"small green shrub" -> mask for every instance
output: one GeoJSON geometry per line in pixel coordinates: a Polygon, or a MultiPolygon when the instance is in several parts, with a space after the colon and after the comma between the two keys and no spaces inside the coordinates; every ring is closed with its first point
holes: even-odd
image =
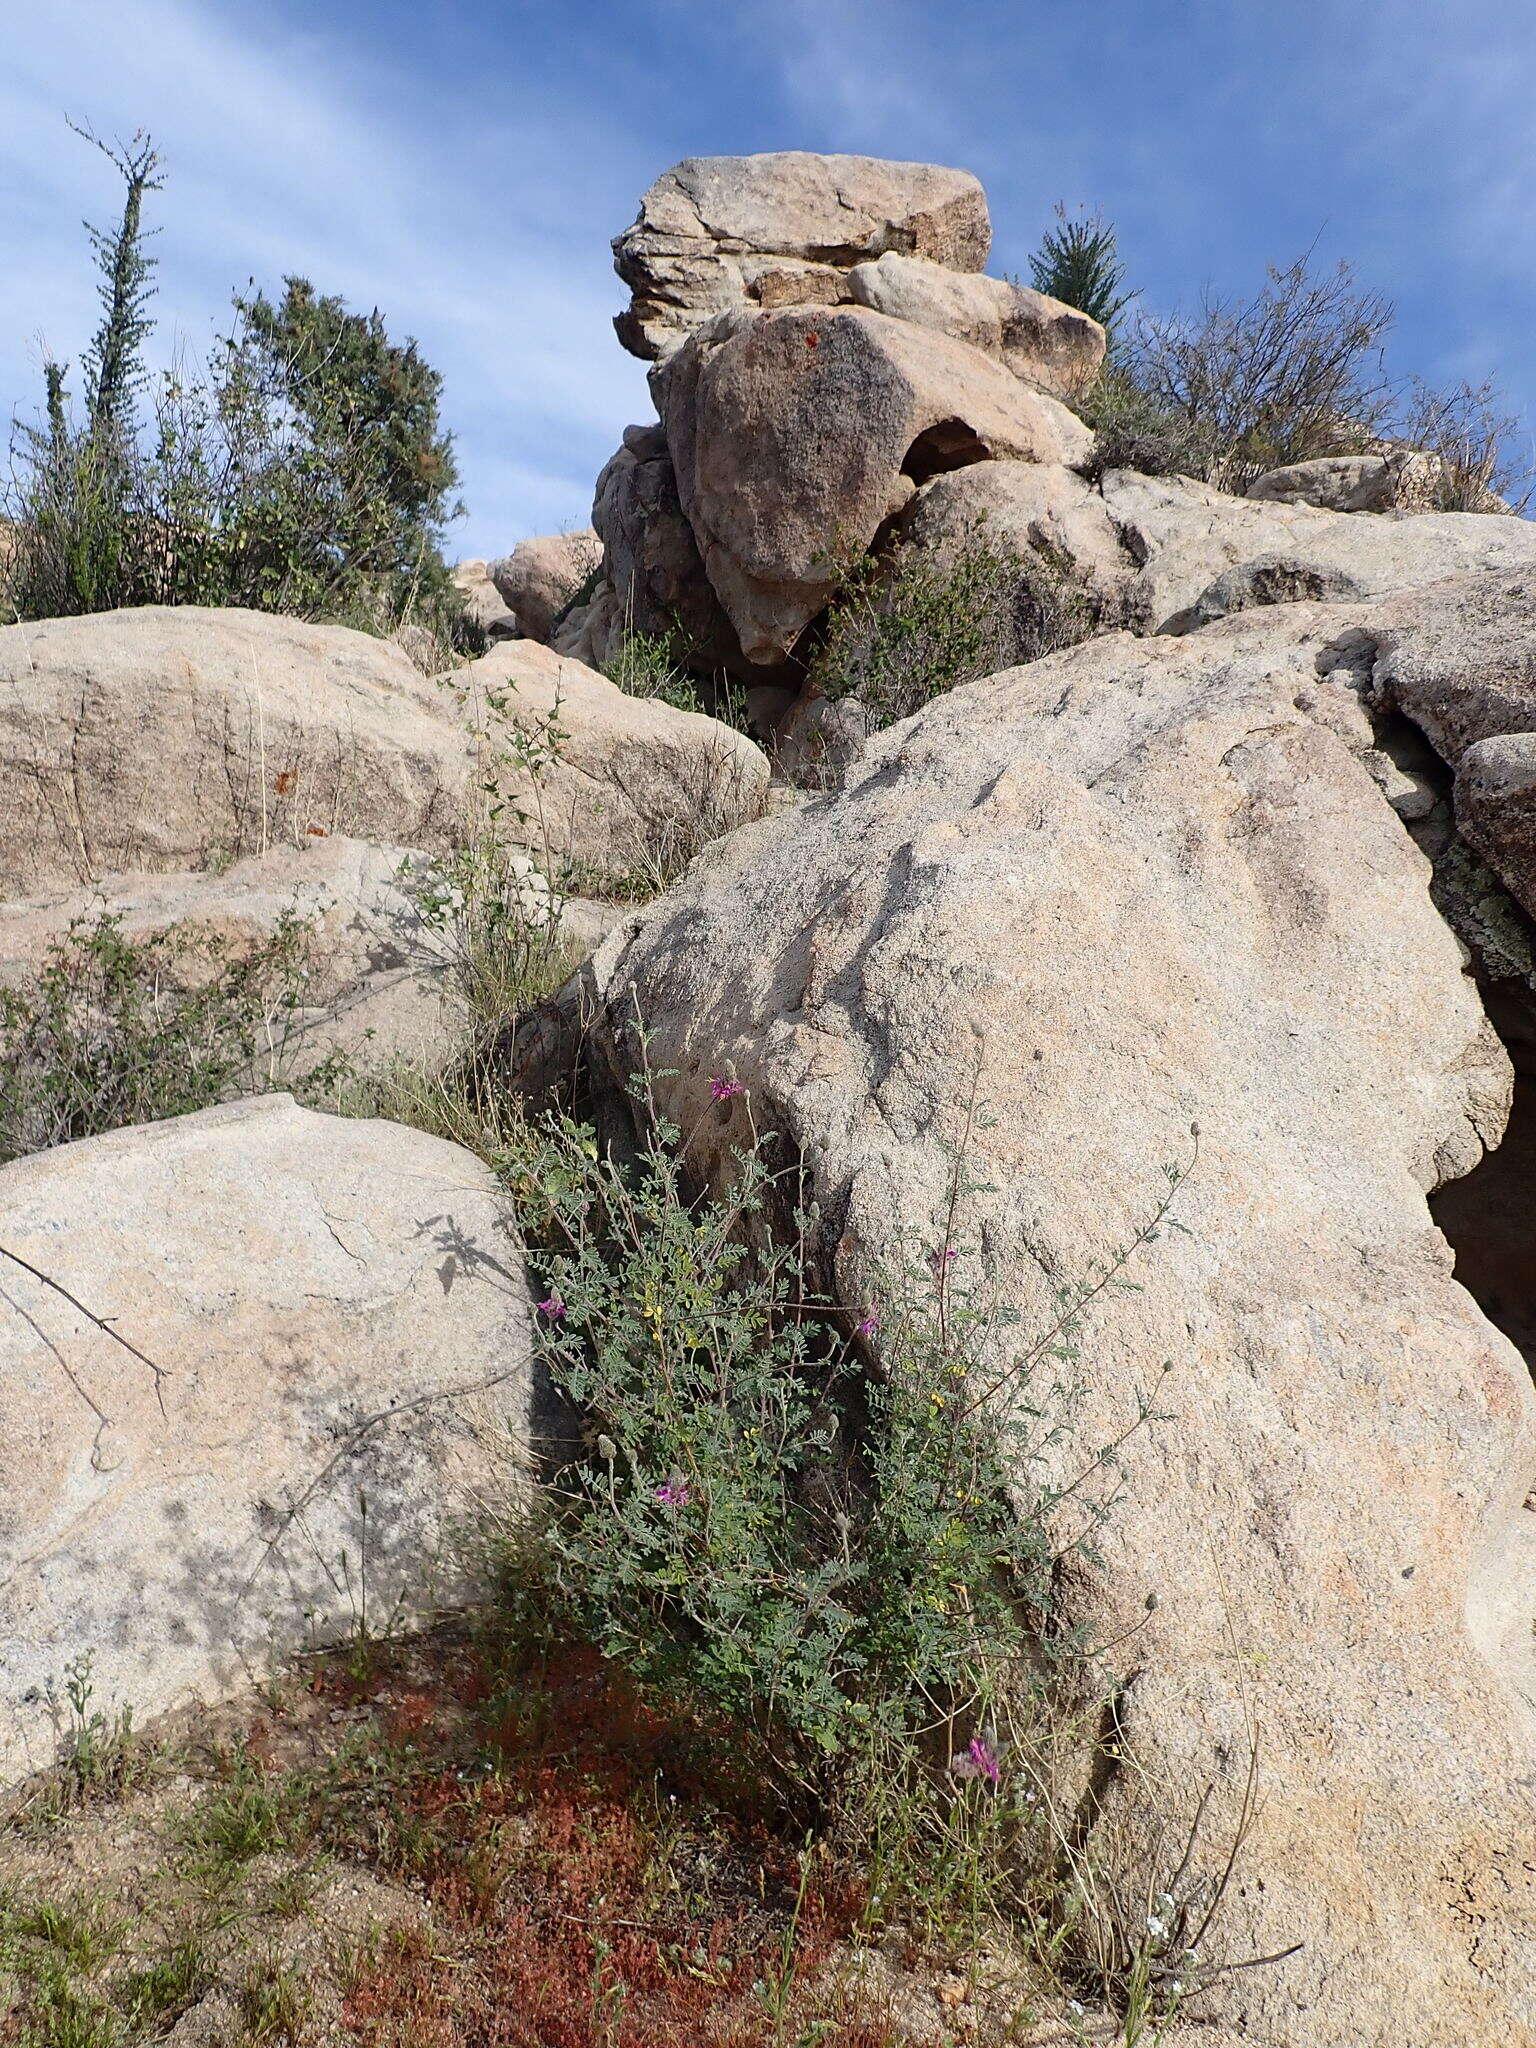
{"type": "Polygon", "coordinates": [[[1099,628],[1099,610],[1087,591],[1068,571],[1034,550],[1021,556],[994,538],[979,519],[952,545],[932,550],[903,545],[886,556],[861,557],[848,566],[829,611],[824,641],[809,670],[812,683],[828,698],[857,697],[872,730],[891,724],[956,686],[1072,644],[1099,628]]]}
{"type": "Polygon", "coordinates": [[[1110,367],[1077,402],[1076,410],[1095,433],[1094,447],[1083,472],[1096,482],[1112,470],[1128,470],[1151,476],[1185,475],[1202,481],[1211,473],[1214,439],[1206,423],[1165,405],[1139,386],[1123,371],[1110,367]]]}
{"type": "Polygon", "coordinates": [[[305,987],[309,931],[300,919],[286,917],[266,940],[242,952],[213,936],[182,928],[136,940],[125,938],[120,916],[107,914],[93,923],[78,920],[47,952],[35,982],[24,989],[0,989],[0,1161],[115,1129],[184,1114],[243,1093],[285,1086],[332,1086],[344,1063],[331,1056],[304,1064],[293,1030],[305,987]]]}
{"type": "MultiPolygon", "coordinates": [[[[555,1386],[582,1420],[582,1449],[553,1476],[556,1505],[542,1537],[542,1574],[560,1610],[650,1693],[753,1742],[780,1782],[823,1791],[872,1751],[961,1758],[954,1778],[996,1777],[994,1731],[1017,1714],[1040,1657],[1079,1649],[1069,1631],[1047,1631],[1063,1488],[1044,1476],[1072,1427],[1071,1308],[1050,1335],[984,1377],[979,1346],[1005,1323],[971,1257],[954,1241],[917,1248],[856,1319],[844,1318],[815,1290],[802,1245],[811,1217],[784,1232],[785,1185],[769,1171],[761,1143],[739,1158],[736,1188],[720,1199],[691,1195],[680,1134],[642,1100],[646,1131],[631,1165],[603,1153],[583,1126],[550,1119],[504,1163],[542,1281],[539,1352],[555,1386]],[[866,1368],[877,1340],[882,1371],[866,1368]]],[[[1086,1546],[1111,1493],[1084,1478],[1072,1488],[1087,1509],[1070,1546],[1086,1546]]],[[[742,1091],[720,1075],[711,1091],[723,1103],[742,1091]]],[[[1112,1455],[1088,1464],[1107,1477],[1112,1455]]]]}
{"type": "Polygon", "coordinates": [[[606,664],[605,673],[629,696],[658,699],[686,712],[702,709],[697,683],[685,666],[683,648],[677,634],[647,634],[632,630],[624,633],[617,652],[606,664]]]}

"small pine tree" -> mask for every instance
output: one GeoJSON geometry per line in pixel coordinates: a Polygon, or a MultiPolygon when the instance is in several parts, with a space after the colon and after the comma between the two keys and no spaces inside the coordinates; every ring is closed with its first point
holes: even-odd
{"type": "Polygon", "coordinates": [[[1115,230],[1098,214],[1073,218],[1060,203],[1055,208],[1058,226],[1048,231],[1029,264],[1034,288],[1088,315],[1112,334],[1116,319],[1140,293],[1124,289],[1124,268],[1118,257],[1115,230]]]}

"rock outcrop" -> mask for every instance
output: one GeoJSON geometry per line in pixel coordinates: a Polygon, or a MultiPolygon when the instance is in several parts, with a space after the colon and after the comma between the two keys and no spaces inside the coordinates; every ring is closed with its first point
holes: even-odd
{"type": "Polygon", "coordinates": [[[597,534],[590,528],[530,538],[519,543],[508,556],[488,564],[488,572],[503,601],[516,618],[519,631],[528,638],[547,644],[561,614],[574,602],[592,578],[599,564],[600,546],[597,534]]]}
{"type": "Polygon", "coordinates": [[[0,1169],[0,1263],[9,1311],[0,1321],[6,1452],[0,1483],[0,1777],[10,1780],[51,1762],[70,1721],[63,1690],[69,1666],[88,1658],[92,1711],[145,1717],[238,1687],[291,1650],[427,1611],[466,1583],[454,1525],[478,1504],[516,1515],[524,1494],[531,1393],[529,1299],[493,1175],[458,1147],[396,1126],[318,1116],[277,1095],[67,1146],[0,1169]]]}
{"type": "Polygon", "coordinates": [[[1444,479],[1444,466],[1439,457],[1427,451],[1406,449],[1386,453],[1320,457],[1268,471],[1250,486],[1246,495],[1251,499],[1282,503],[1308,504],[1319,508],[1346,512],[1429,511],[1435,508],[1444,479]]]}
{"type": "Polygon", "coordinates": [[[747,736],[709,717],[625,694],[606,677],[531,641],[507,642],[455,674],[455,685],[472,699],[500,701],[503,717],[521,738],[518,749],[499,749],[496,770],[502,835],[528,848],[546,869],[575,866],[577,893],[603,894],[603,884],[640,871],[655,877],[670,874],[712,837],[762,814],[770,776],[768,760],[747,736]]]}
{"type": "MultiPolygon", "coordinates": [[[[1459,578],[1405,594],[1373,609],[1364,627],[1373,652],[1372,689],[1379,709],[1400,711],[1416,724],[1455,773],[1455,816],[1460,833],[1493,867],[1525,911],[1536,919],[1536,570],[1535,566],[1520,573],[1459,578]]],[[[1530,533],[1528,522],[1506,522],[1530,533]]]]}
{"type": "MultiPolygon", "coordinates": [[[[1063,1482],[1121,1432],[1125,1483],[1098,1538],[1099,1562],[1063,1574],[1064,1606],[1102,1641],[1115,1725],[1078,1814],[1086,1854],[1117,1858],[1129,1900],[1214,1887],[1241,1825],[1251,1757],[1260,1788],[1205,1960],[1285,1959],[1220,1977],[1201,1998],[1202,2021],[1266,2048],[1536,2042],[1536,1658],[1536,1516],[1523,1503],[1536,1473],[1536,1397],[1524,1361],[1458,1284],[1424,1198],[1498,1141],[1510,1102],[1510,1068],[1428,891],[1428,867],[1377,787],[1379,758],[1352,657],[1356,609],[1295,605],[1227,620],[1183,638],[1113,635],[958,690],[870,742],[843,791],[738,834],[671,896],[618,927],[585,972],[579,1018],[598,1071],[618,1086],[638,1061],[633,1019],[643,1018],[664,1111],[683,1125],[697,1170],[724,1178],[750,1130],[774,1129],[806,1171],[824,1272],[844,1303],[867,1302],[942,1223],[973,1094],[989,1114],[972,1128],[967,1175],[988,1187],[961,1220],[962,1270],[1020,1316],[1025,1337],[1050,1325],[1066,1288],[1130,1245],[1178,1163],[1177,1223],[1134,1256],[1134,1292],[1101,1292],[1083,1336],[1075,1400],[1037,1378],[1031,1398],[1062,1402],[1068,1437],[1019,1487],[1063,1482]],[[709,1080],[725,1070],[745,1092],[722,1105],[709,1080]],[[1210,1789],[1184,1872],[1185,1834],[1210,1789]],[[1164,1418],[1132,1428],[1144,1396],[1164,1418]]],[[[977,1364],[990,1375],[1022,1346],[1005,1333],[977,1364]]]]}
{"type": "Polygon", "coordinates": [[[659,425],[627,428],[621,446],[598,476],[592,521],[602,544],[605,585],[613,593],[612,608],[628,630],[647,635],[680,636],[698,666],[709,669],[744,667],[736,635],[707,577],[694,535],[681,503],[665,432],[659,425]]]}
{"type": "Polygon", "coordinates": [[[632,291],[631,305],[614,323],[623,346],[645,359],[663,359],[711,316],[734,307],[837,303],[848,296],[847,274],[856,264],[889,251],[917,256],[962,273],[983,270],[991,242],[985,194],[972,174],[931,165],[849,156],[778,152],[754,156],[688,159],[664,173],[643,196],[637,221],[614,241],[615,269],[632,291]]]}
{"type": "Polygon", "coordinates": [[[469,769],[467,743],[436,690],[400,648],[359,632],[238,609],[146,607],[0,628],[0,896],[30,895],[122,871],[205,868],[281,843],[341,833],[437,852],[454,843],[469,769]]]}
{"type": "Polygon", "coordinates": [[[844,558],[863,552],[927,477],[969,462],[1001,457],[1062,465],[1086,457],[1092,437],[1072,413],[962,342],[859,307],[832,310],[725,314],[697,333],[652,376],[681,499],[709,579],[751,663],[782,661],[835,587],[844,558]]]}
{"type": "Polygon", "coordinates": [[[1184,477],[1154,478],[1117,470],[1102,479],[1103,503],[1133,555],[1141,561],[1136,602],[1145,631],[1183,632],[1253,605],[1338,598],[1368,598],[1477,570],[1536,564],[1536,524],[1507,517],[1459,513],[1427,514],[1380,519],[1292,504],[1234,498],[1184,477]]]}
{"type": "Polygon", "coordinates": [[[76,889],[105,875],[217,868],[240,857],[349,836],[438,856],[466,842],[484,779],[496,779],[503,801],[495,826],[505,841],[597,873],[629,868],[694,818],[700,839],[756,813],[769,776],[766,762],[747,738],[709,718],[625,695],[604,677],[520,638],[436,681],[422,676],[400,648],[359,633],[239,610],[149,608],[0,628],[0,899],[76,889]],[[523,735],[521,759],[504,758],[494,727],[504,723],[523,735]]]}
{"type": "Polygon", "coordinates": [[[854,303],[959,340],[1000,361],[1015,375],[1069,402],[1089,386],[1103,364],[1106,346],[1105,330],[1086,315],[1038,291],[1000,279],[953,271],[921,258],[888,253],[874,261],[858,265],[848,274],[848,293],[854,303]]]}
{"type": "Polygon", "coordinates": [[[515,637],[521,630],[520,624],[492,578],[489,565],[483,560],[475,558],[459,562],[452,571],[452,580],[463,600],[465,610],[471,622],[491,639],[515,637]]]}

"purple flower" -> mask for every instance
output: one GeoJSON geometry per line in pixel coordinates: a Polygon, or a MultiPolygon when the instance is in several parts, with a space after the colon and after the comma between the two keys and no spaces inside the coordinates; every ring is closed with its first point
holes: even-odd
{"type": "Polygon", "coordinates": [[[879,1326],[879,1316],[875,1305],[871,1304],[866,1309],[863,1317],[856,1327],[856,1335],[866,1338],[872,1336],[879,1326]]]}
{"type": "Polygon", "coordinates": [[[716,1075],[711,1077],[709,1084],[711,1099],[716,1102],[724,1102],[744,1092],[743,1084],[733,1078],[716,1075]]]}
{"type": "Polygon", "coordinates": [[[935,1270],[940,1272],[957,1257],[957,1250],[952,1246],[939,1251],[935,1251],[932,1255],[932,1262],[935,1270]]]}
{"type": "Polygon", "coordinates": [[[1000,1781],[1000,1760],[994,1745],[983,1736],[972,1737],[966,1750],[951,1759],[950,1774],[958,1779],[969,1780],[984,1778],[995,1787],[1000,1781]]]}
{"type": "Polygon", "coordinates": [[[689,1484],[684,1480],[674,1477],[656,1488],[656,1500],[667,1507],[681,1508],[688,1504],[690,1497],[689,1484]]]}
{"type": "Polygon", "coordinates": [[[563,1318],[567,1312],[567,1305],[556,1291],[537,1304],[538,1312],[552,1320],[563,1318]]]}

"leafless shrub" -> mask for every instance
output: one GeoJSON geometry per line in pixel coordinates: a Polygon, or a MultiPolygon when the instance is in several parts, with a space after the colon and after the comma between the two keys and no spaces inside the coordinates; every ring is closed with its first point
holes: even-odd
{"type": "Polygon", "coordinates": [[[1438,510],[1522,513],[1531,497],[1532,462],[1529,453],[1522,460],[1514,453],[1520,422],[1507,412],[1491,379],[1475,385],[1464,381],[1441,390],[1416,377],[1405,387],[1394,422],[1395,434],[1404,442],[1439,458],[1438,510]]]}
{"type": "Polygon", "coordinates": [[[1347,263],[1328,273],[1315,272],[1306,255],[1284,269],[1271,267],[1265,287],[1250,301],[1205,294],[1194,318],[1143,315],[1131,346],[1130,372],[1138,388],[1166,413],[1199,426],[1210,442],[1209,481],[1239,493],[1265,470],[1323,454],[1362,450],[1388,426],[1397,397],[1386,370],[1381,348],[1394,311],[1384,295],[1361,288],[1347,263]]]}

